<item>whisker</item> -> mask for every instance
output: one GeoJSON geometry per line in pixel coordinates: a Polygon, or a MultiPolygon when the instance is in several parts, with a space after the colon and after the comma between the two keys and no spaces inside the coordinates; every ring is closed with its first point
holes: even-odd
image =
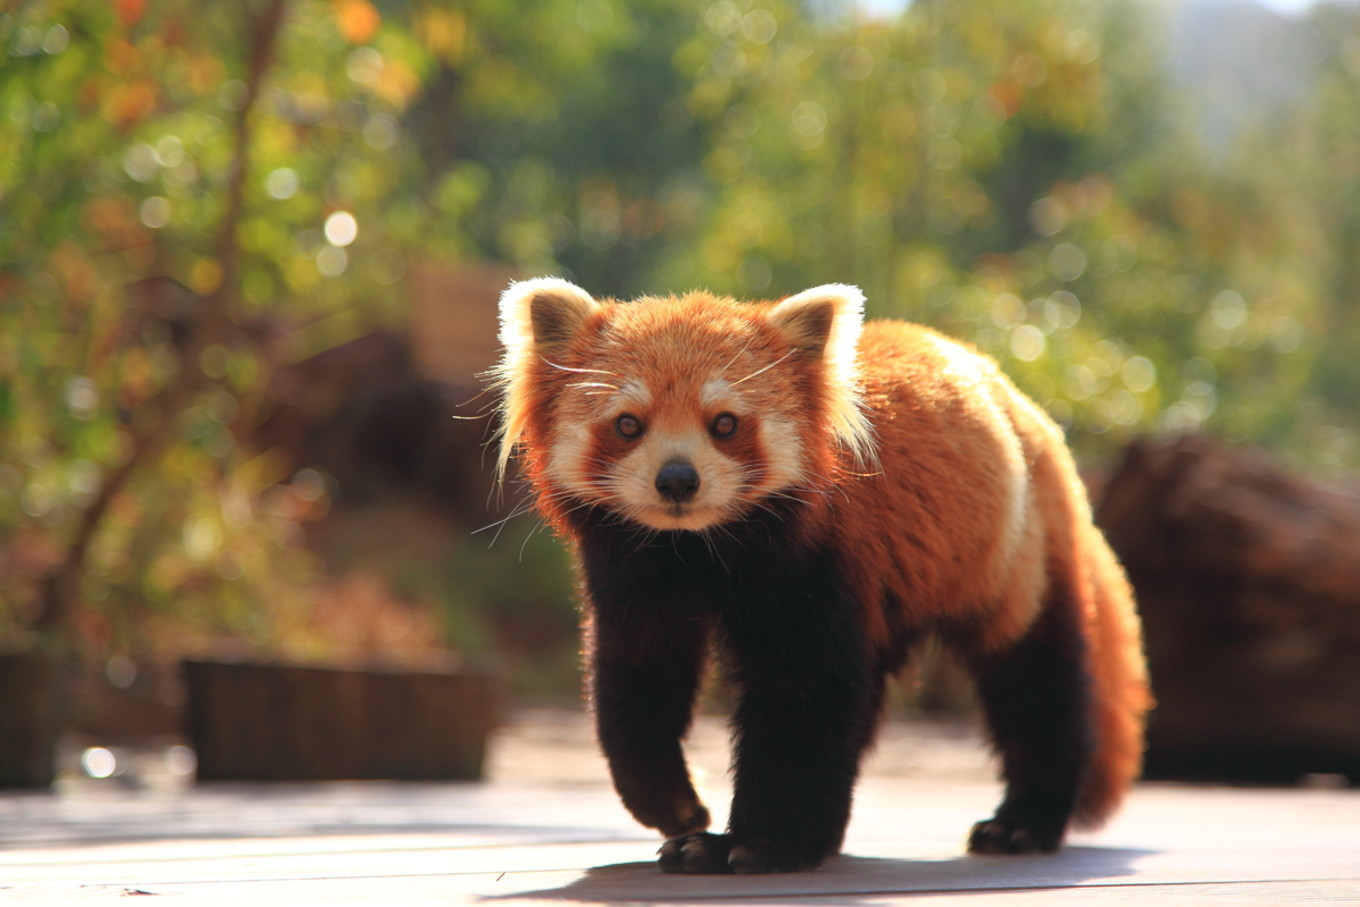
{"type": "Polygon", "coordinates": [[[746,341],[741,348],[722,368],[718,374],[725,374],[728,369],[748,350],[755,338],[751,335],[746,341]]]}
{"type": "Polygon", "coordinates": [[[483,387],[479,392],[467,400],[454,404],[455,408],[461,408],[474,402],[492,392],[495,389],[491,387],[483,387]]]}
{"type": "Polygon", "coordinates": [[[731,569],[724,559],[709,530],[715,527],[708,527],[700,532],[700,536],[705,546],[711,557],[719,563],[725,572],[731,573],[731,569]]]}
{"type": "Polygon", "coordinates": [[[775,367],[794,354],[797,350],[791,349],[778,359],[771,363],[732,383],[732,386],[736,386],[761,374],[775,367]]]}
{"type": "Polygon", "coordinates": [[[496,524],[496,530],[489,542],[487,546],[488,550],[493,547],[504,529],[511,519],[522,514],[513,514],[496,524]]]}
{"type": "Polygon", "coordinates": [[[759,501],[753,502],[753,506],[769,514],[782,522],[784,521],[784,516],[770,506],[759,501]]]}
{"type": "MultiPolygon", "coordinates": [[[[714,525],[705,530],[724,535],[731,542],[742,547],[746,547],[744,542],[723,522],[714,525]]],[[[731,510],[730,516],[735,517],[739,511],[735,506],[731,510]]]]}
{"type": "Polygon", "coordinates": [[[552,367],[567,372],[587,374],[598,374],[607,375],[613,377],[622,377],[617,373],[605,370],[574,367],[570,367],[553,362],[545,357],[539,356],[542,361],[552,367]]]}
{"type": "Polygon", "coordinates": [[[524,555],[526,548],[533,536],[544,528],[546,524],[540,520],[536,526],[526,535],[524,540],[521,545],[518,554],[519,562],[523,564],[524,555]]]}
{"type": "Polygon", "coordinates": [[[493,522],[473,530],[468,534],[476,535],[494,527],[502,527],[509,521],[528,512],[533,509],[533,501],[520,501],[515,504],[510,513],[506,516],[493,522]]]}
{"type": "Polygon", "coordinates": [[[621,387],[603,382],[580,382],[566,385],[569,388],[603,388],[615,391],[619,391],[621,387]]]}

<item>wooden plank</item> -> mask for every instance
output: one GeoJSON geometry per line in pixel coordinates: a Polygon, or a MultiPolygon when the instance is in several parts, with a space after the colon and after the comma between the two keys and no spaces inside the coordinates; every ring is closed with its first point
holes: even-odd
{"type": "MultiPolygon", "coordinates": [[[[1360,893],[1360,795],[1353,791],[1243,791],[1158,785],[1139,790],[1123,816],[1102,834],[1081,836],[1060,855],[1028,858],[979,858],[962,855],[961,838],[979,806],[992,802],[994,786],[976,781],[942,785],[898,779],[867,779],[847,844],[849,854],[817,873],[757,878],[660,876],[649,860],[657,842],[616,814],[611,792],[603,787],[390,785],[375,793],[360,785],[332,785],[319,792],[300,787],[281,794],[271,787],[195,792],[163,800],[159,811],[128,811],[136,830],[102,845],[90,842],[91,832],[104,829],[119,805],[136,801],[136,793],[90,799],[100,812],[50,817],[46,842],[25,844],[24,822],[7,821],[0,837],[0,892],[10,896],[138,889],[205,897],[348,897],[359,891],[397,893],[404,900],[456,896],[607,901],[658,897],[721,899],[886,896],[940,892],[1031,891],[1053,889],[1325,882],[1340,892],[1349,883],[1360,893]],[[198,812],[197,832],[219,836],[185,841],[183,817],[198,812]],[[311,824],[312,835],[285,837],[267,831],[311,824]],[[66,839],[53,834],[52,824],[72,829],[66,839]],[[239,837],[225,834],[235,818],[239,837]]],[[[48,810],[29,798],[30,819],[48,810]]],[[[48,808],[69,805],[51,798],[48,808]]]]}
{"type": "MultiPolygon", "coordinates": [[[[488,899],[525,903],[646,901],[714,904],[859,902],[929,904],[968,896],[968,905],[1074,899],[1106,903],[1225,903],[1312,898],[1360,903],[1360,790],[1255,790],[1143,784],[1107,830],[1077,836],[1060,855],[1016,858],[966,856],[961,845],[971,822],[989,813],[1000,793],[973,746],[966,771],[912,756],[876,757],[861,786],[846,845],[848,855],[813,873],[760,877],[679,877],[659,875],[652,861],[659,840],[631,821],[618,804],[578,715],[556,729],[550,721],[512,732],[511,757],[492,763],[534,765],[483,785],[377,783],[222,785],[175,790],[134,790],[109,782],[66,785],[59,796],[0,796],[0,902],[45,903],[120,901],[130,892],[146,892],[195,903],[467,903],[488,899]],[[918,767],[900,771],[902,758],[918,767]]],[[[729,792],[718,767],[724,757],[720,724],[699,731],[710,803],[724,803],[729,792]]]]}

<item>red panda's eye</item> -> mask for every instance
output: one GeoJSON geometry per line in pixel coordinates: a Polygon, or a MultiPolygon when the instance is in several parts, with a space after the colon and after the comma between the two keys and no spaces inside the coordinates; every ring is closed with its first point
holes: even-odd
{"type": "Polygon", "coordinates": [[[724,412],[718,415],[713,421],[711,428],[712,434],[720,438],[726,438],[732,436],[735,432],[737,428],[737,419],[733,414],[724,412]]]}
{"type": "Polygon", "coordinates": [[[636,417],[626,414],[619,417],[616,422],[616,430],[622,437],[631,439],[637,437],[642,434],[643,428],[642,423],[636,417]]]}

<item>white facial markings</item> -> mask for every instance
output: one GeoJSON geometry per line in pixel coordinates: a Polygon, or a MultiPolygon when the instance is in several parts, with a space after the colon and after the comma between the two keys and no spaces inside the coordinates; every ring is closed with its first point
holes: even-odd
{"type": "MultiPolygon", "coordinates": [[[[805,477],[802,446],[796,423],[772,413],[763,413],[759,421],[761,446],[765,462],[747,473],[744,480],[749,489],[759,494],[766,494],[786,489],[803,481],[805,477]]],[[[726,411],[741,412],[737,401],[738,389],[731,383],[719,377],[705,383],[700,392],[700,401],[706,411],[726,411]]]]}
{"type": "Polygon", "coordinates": [[[735,517],[742,507],[743,471],[741,465],[715,449],[705,430],[700,425],[679,431],[660,429],[650,431],[627,456],[615,464],[612,471],[617,478],[616,488],[622,512],[630,518],[651,528],[699,530],[735,517]],[[693,498],[679,505],[664,499],[656,488],[656,477],[664,465],[676,459],[688,461],[701,479],[698,490],[693,498]]]}
{"type": "Polygon", "coordinates": [[[712,377],[656,390],[639,377],[622,375],[607,381],[594,382],[573,392],[589,396],[588,417],[561,421],[556,427],[546,471],[551,479],[574,497],[595,503],[632,522],[654,529],[699,531],[739,518],[763,497],[783,491],[806,481],[806,462],[796,415],[763,412],[746,423],[745,389],[722,377],[712,377]],[[656,478],[666,464],[674,460],[686,460],[701,478],[695,496],[679,503],[669,500],[657,489],[656,478]],[[736,451],[751,451],[747,444],[735,448],[713,436],[711,422],[719,412],[736,413],[739,425],[747,425],[757,433],[759,456],[754,462],[736,451]],[[597,446],[601,426],[612,426],[622,414],[633,415],[645,424],[642,434],[624,444],[611,443],[607,462],[597,446]]]}
{"type": "Polygon", "coordinates": [[[773,416],[766,416],[760,423],[762,447],[765,454],[765,468],[754,489],[761,493],[769,493],[786,489],[805,480],[802,445],[796,423],[773,416]]]}
{"type": "Polygon", "coordinates": [[[645,409],[651,406],[653,397],[650,389],[643,381],[636,379],[630,379],[619,388],[616,398],[624,409],[631,409],[638,410],[645,409]]]}
{"type": "Polygon", "coordinates": [[[700,405],[703,410],[729,409],[734,395],[732,385],[722,378],[715,378],[706,382],[701,388],[699,398],[700,405]]]}
{"type": "Polygon", "coordinates": [[[592,439],[589,427],[579,423],[562,422],[557,425],[546,467],[547,475],[553,480],[580,493],[591,491],[587,476],[602,470],[592,469],[588,459],[592,439]]]}

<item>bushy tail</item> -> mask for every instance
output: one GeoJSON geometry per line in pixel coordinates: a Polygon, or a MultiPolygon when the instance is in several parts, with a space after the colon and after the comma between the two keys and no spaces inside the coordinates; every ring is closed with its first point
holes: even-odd
{"type": "Polygon", "coordinates": [[[1115,812],[1128,788],[1141,769],[1146,715],[1153,703],[1142,645],[1140,621],[1135,610],[1132,590],[1123,569],[1098,529],[1090,528],[1084,541],[1083,617],[1086,625],[1092,671],[1096,746],[1073,816],[1078,827],[1091,828],[1104,822],[1115,812]]]}

